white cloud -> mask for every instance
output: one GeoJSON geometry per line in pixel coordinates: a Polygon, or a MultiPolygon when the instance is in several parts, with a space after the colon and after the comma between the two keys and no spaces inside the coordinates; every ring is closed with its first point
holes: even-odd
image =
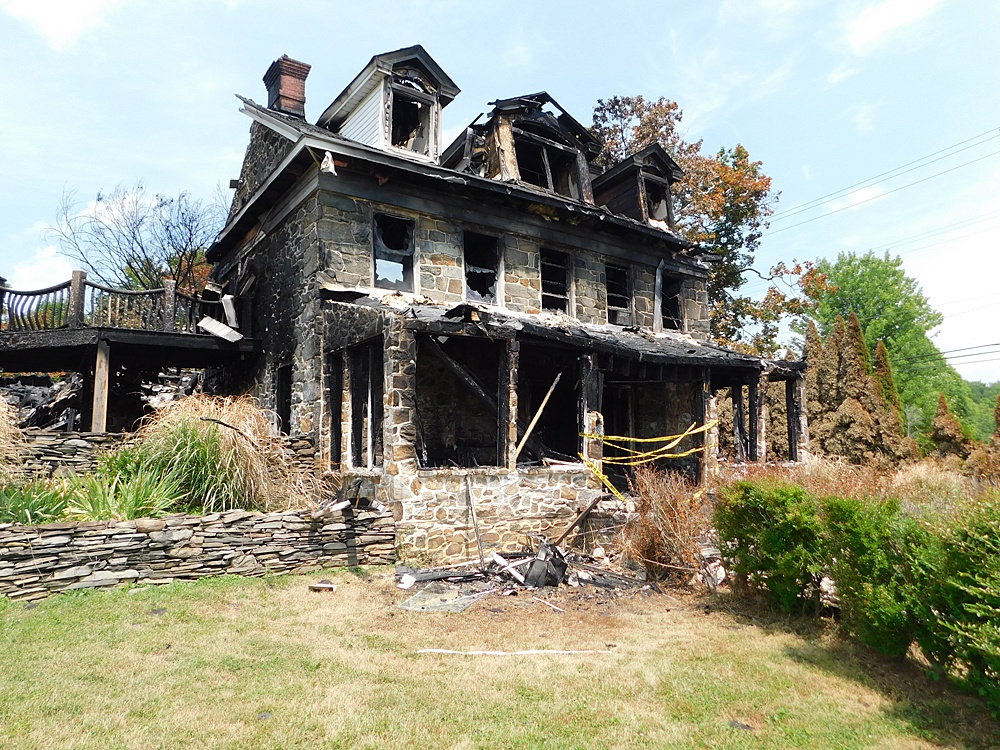
{"type": "Polygon", "coordinates": [[[525,40],[520,36],[510,42],[504,51],[503,56],[504,65],[508,68],[523,68],[528,66],[532,61],[533,57],[531,48],[525,40]]]}
{"type": "Polygon", "coordinates": [[[859,73],[862,70],[858,67],[842,64],[832,71],[827,76],[827,82],[832,85],[836,85],[842,81],[859,73]]]}
{"type": "Polygon", "coordinates": [[[875,128],[877,110],[882,106],[878,103],[865,103],[851,107],[844,112],[844,115],[852,121],[859,132],[872,132],[875,128]]]}
{"type": "Polygon", "coordinates": [[[56,246],[51,245],[38,248],[31,259],[19,263],[14,266],[11,276],[7,283],[8,287],[20,291],[29,291],[45,288],[69,280],[72,274],[73,266],[71,261],[58,253],[56,246]]]}
{"type": "Polygon", "coordinates": [[[845,32],[847,44],[855,55],[864,56],[877,49],[899,30],[920,21],[933,12],[943,0],[883,0],[868,5],[847,22],[845,32]]]}
{"type": "Polygon", "coordinates": [[[847,194],[824,204],[824,208],[829,212],[844,210],[856,210],[882,197],[886,193],[883,188],[876,186],[870,186],[854,190],[847,194]]]}
{"type": "Polygon", "coordinates": [[[60,51],[71,46],[88,31],[103,24],[105,17],[122,5],[125,0],[0,0],[0,9],[16,19],[26,22],[45,38],[54,50],[60,51]]]}

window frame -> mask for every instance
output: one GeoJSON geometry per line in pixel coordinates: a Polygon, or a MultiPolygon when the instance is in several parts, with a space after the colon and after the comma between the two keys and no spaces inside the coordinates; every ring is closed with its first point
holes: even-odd
{"type": "Polygon", "coordinates": [[[605,261],[605,284],[607,319],[609,324],[624,326],[632,326],[634,319],[633,309],[634,305],[634,284],[631,267],[627,265],[622,265],[605,261]],[[612,298],[611,283],[609,271],[612,269],[623,272],[625,290],[624,294],[615,293],[613,296],[623,298],[626,302],[626,306],[612,305],[612,298]],[[624,323],[619,318],[619,313],[626,321],[624,323]]]}
{"type": "Polygon", "coordinates": [[[373,288],[417,294],[418,266],[415,237],[416,231],[416,219],[380,212],[375,212],[372,219],[371,279],[373,288]],[[409,252],[388,247],[383,238],[383,232],[379,225],[380,219],[387,219],[392,222],[401,222],[409,225],[409,252]],[[391,281],[379,283],[378,263],[380,260],[390,263],[399,263],[402,267],[402,279],[398,282],[391,281]],[[396,256],[409,259],[408,264],[391,256],[396,256]],[[379,249],[380,242],[384,250],[379,249]]]}
{"type": "Polygon", "coordinates": [[[572,253],[542,245],[539,249],[539,270],[541,286],[541,300],[540,304],[543,311],[550,311],[561,312],[574,317],[573,273],[574,259],[572,253]],[[562,256],[565,261],[564,272],[564,283],[565,295],[546,291],[545,266],[559,267],[552,263],[546,263],[546,253],[562,256]],[[547,307],[545,303],[546,297],[561,299],[565,299],[565,309],[547,307]]]}

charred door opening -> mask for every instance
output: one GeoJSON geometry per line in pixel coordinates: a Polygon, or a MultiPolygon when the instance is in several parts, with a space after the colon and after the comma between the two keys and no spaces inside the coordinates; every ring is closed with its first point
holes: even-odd
{"type": "MultiPolygon", "coordinates": [[[[578,461],[582,443],[579,434],[579,351],[554,348],[550,346],[522,342],[520,351],[518,373],[518,422],[521,427],[528,425],[539,409],[557,374],[562,373],[560,380],[549,399],[532,433],[532,437],[540,441],[546,455],[563,460],[578,461]]],[[[531,457],[522,452],[520,462],[531,457]]]]}
{"type": "Polygon", "coordinates": [[[506,413],[500,385],[506,382],[505,342],[466,336],[437,337],[423,336],[418,339],[416,370],[416,393],[417,451],[421,467],[468,467],[504,465],[506,452],[506,419],[499,416],[506,413]]]}
{"type": "Polygon", "coordinates": [[[372,468],[382,465],[383,449],[383,347],[382,338],[348,349],[347,354],[350,371],[349,385],[351,408],[350,439],[352,468],[372,468]]]}

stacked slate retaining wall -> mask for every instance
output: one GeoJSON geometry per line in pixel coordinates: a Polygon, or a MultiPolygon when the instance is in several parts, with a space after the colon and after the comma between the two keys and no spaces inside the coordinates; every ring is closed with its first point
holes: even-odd
{"type": "MultiPolygon", "coordinates": [[[[99,454],[118,448],[132,436],[126,433],[63,432],[29,429],[23,432],[25,443],[21,453],[21,466],[27,473],[46,476],[51,476],[58,471],[84,474],[94,470],[99,454]]],[[[298,436],[294,438],[283,437],[288,454],[288,460],[307,470],[313,470],[316,464],[316,450],[313,440],[307,436],[298,436]]]]}
{"type": "Polygon", "coordinates": [[[348,509],[314,521],[309,510],[264,514],[237,510],[203,516],[174,515],[159,519],[100,522],[70,522],[31,526],[0,523],[0,595],[23,601],[38,600],[60,591],[114,586],[121,584],[159,584],[226,574],[253,576],[278,573],[304,573],[324,567],[391,563],[394,559],[394,519],[386,514],[348,509]]]}

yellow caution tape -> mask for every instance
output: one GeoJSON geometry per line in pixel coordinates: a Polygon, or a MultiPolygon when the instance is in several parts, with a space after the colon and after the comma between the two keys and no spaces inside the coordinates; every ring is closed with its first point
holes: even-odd
{"type": "Polygon", "coordinates": [[[709,430],[718,424],[718,420],[713,420],[698,428],[693,424],[684,432],[678,435],[665,436],[656,438],[636,438],[585,433],[580,434],[584,438],[602,441],[608,447],[629,454],[628,456],[603,456],[602,461],[609,464],[628,466],[636,466],[664,459],[676,459],[688,456],[703,450],[705,446],[699,446],[677,453],[669,452],[686,438],[709,430]],[[656,443],[667,443],[652,450],[644,451],[634,450],[618,443],[656,443]]]}

